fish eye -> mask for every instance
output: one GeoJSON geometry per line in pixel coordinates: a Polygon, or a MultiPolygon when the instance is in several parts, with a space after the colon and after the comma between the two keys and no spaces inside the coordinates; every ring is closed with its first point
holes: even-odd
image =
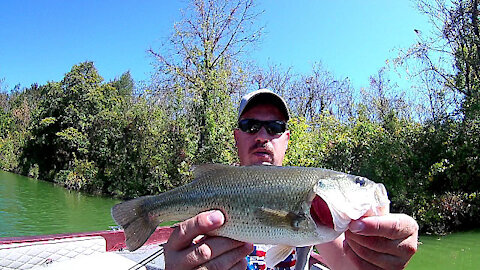
{"type": "Polygon", "coordinates": [[[362,187],[366,185],[366,182],[364,178],[362,177],[356,177],[355,179],[355,183],[360,185],[362,187]]]}
{"type": "Polygon", "coordinates": [[[320,179],[317,183],[318,187],[323,188],[325,188],[325,185],[320,179]]]}

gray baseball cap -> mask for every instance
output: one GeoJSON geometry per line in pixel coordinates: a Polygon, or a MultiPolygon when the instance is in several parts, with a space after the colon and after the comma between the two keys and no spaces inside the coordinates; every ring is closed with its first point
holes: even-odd
{"type": "Polygon", "coordinates": [[[238,115],[238,120],[240,120],[242,114],[252,107],[257,104],[271,104],[275,106],[280,109],[284,115],[286,120],[288,121],[290,117],[288,107],[284,99],[280,96],[272,91],[268,89],[260,89],[249,93],[242,97],[239,108],[238,115]]]}

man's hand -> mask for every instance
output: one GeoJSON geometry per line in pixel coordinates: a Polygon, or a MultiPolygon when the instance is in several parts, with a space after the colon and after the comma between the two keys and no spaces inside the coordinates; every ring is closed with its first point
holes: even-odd
{"type": "Polygon", "coordinates": [[[418,225],[414,219],[404,214],[389,214],[382,216],[375,216],[365,217],[351,223],[345,234],[344,250],[345,254],[358,269],[404,269],[412,256],[417,251],[418,231],[418,225]]]}
{"type": "Polygon", "coordinates": [[[224,223],[224,217],[221,211],[212,211],[201,213],[194,217],[179,224],[171,234],[168,241],[164,246],[165,262],[165,270],[179,269],[246,269],[246,263],[245,257],[253,251],[253,245],[222,237],[213,237],[207,236],[195,241],[199,236],[207,234],[208,232],[218,228],[224,223]]]}

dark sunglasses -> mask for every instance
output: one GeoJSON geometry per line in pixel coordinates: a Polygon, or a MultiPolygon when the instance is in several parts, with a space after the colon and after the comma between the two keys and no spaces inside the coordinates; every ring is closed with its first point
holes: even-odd
{"type": "Polygon", "coordinates": [[[287,126],[286,122],[278,120],[263,121],[254,119],[243,119],[238,122],[238,127],[241,131],[253,134],[257,133],[261,128],[263,126],[266,130],[268,134],[273,135],[277,135],[281,134],[285,132],[287,128],[287,126]]]}

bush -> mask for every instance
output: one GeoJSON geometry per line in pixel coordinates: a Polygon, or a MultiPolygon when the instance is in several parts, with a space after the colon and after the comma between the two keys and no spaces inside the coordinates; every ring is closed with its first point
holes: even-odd
{"type": "Polygon", "coordinates": [[[418,196],[403,205],[403,211],[415,218],[419,225],[421,233],[444,234],[455,231],[472,229],[480,226],[480,197],[480,192],[467,193],[463,192],[446,192],[448,193],[437,195],[426,195],[418,196]]]}
{"type": "Polygon", "coordinates": [[[92,185],[93,181],[96,177],[98,170],[95,166],[94,162],[86,160],[79,160],[75,159],[74,163],[71,169],[63,170],[59,171],[55,176],[54,181],[64,186],[69,189],[78,190],[92,191],[92,185]]]}

